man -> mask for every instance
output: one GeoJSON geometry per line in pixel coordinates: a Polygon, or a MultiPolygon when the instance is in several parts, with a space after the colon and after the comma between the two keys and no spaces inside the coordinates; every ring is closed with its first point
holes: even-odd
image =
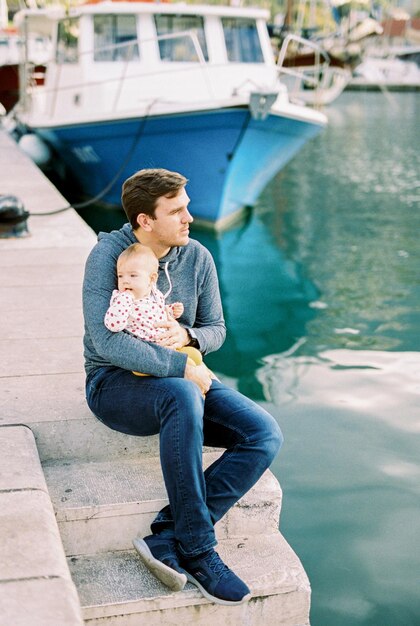
{"type": "Polygon", "coordinates": [[[188,365],[186,355],[175,349],[192,344],[204,354],[218,349],[225,339],[225,327],[215,266],[210,253],[198,242],[189,238],[189,226],[193,220],[188,210],[189,199],[185,187],[187,179],[180,174],[160,169],[147,169],[138,172],[124,182],[121,201],[129,221],[121,230],[101,234],[87,261],[83,291],[85,326],[86,395],[89,406],[98,419],[111,428],[130,435],[145,436],[159,433],[161,463],[169,504],[159,512],[151,526],[151,535],[133,542],[143,561],[158,578],[173,589],[182,589],[188,578],[208,599],[221,604],[239,604],[250,598],[250,589],[223,562],[214,548],[216,544],[214,525],[255,483],[269,466],[281,446],[282,435],[274,418],[253,402],[214,378],[205,365],[188,365]],[[110,333],[103,321],[112,293],[116,286],[116,261],[121,251],[136,242],[149,246],[159,259],[159,290],[170,293],[167,302],[183,302],[184,311],[181,317],[163,323],[164,331],[158,345],[140,340],[127,333],[110,333]],[[224,448],[224,452],[204,473],[202,467],[202,445],[224,448]],[[146,377],[134,376],[133,371],[148,373],[146,377]]]}

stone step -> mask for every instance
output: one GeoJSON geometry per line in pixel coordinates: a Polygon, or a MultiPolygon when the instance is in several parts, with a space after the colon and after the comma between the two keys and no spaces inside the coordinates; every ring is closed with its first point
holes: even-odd
{"type": "Polygon", "coordinates": [[[221,541],[217,549],[223,559],[250,586],[252,597],[248,604],[231,607],[217,605],[206,600],[194,586],[188,583],[183,591],[172,592],[149,573],[134,551],[111,552],[92,556],[72,557],[68,559],[71,572],[78,591],[86,626],[136,626],[143,624],[154,626],[183,624],[238,626],[263,624],[281,626],[309,626],[310,586],[301,562],[279,532],[264,536],[245,537],[221,541]]]}
{"type": "Polygon", "coordinates": [[[79,602],[67,563],[32,432],[25,426],[2,426],[0,432],[0,623],[4,625],[25,626],[29,624],[33,626],[83,626],[79,602]]]}
{"type": "MultiPolygon", "coordinates": [[[[64,547],[67,555],[77,555],[131,549],[133,537],[150,533],[150,524],[159,510],[168,502],[158,457],[146,456],[138,459],[121,459],[118,463],[113,460],[89,462],[74,461],[50,462],[43,465],[45,477],[53,504],[64,547]]],[[[216,526],[217,535],[220,539],[243,534],[274,533],[278,532],[278,523],[281,506],[281,488],[271,472],[267,471],[256,484],[228,513],[216,526]]],[[[204,452],[203,461],[205,467],[211,464],[222,452],[204,452]]]]}
{"type": "MultiPolygon", "coordinates": [[[[42,463],[56,460],[73,462],[77,460],[83,463],[87,459],[92,461],[129,459],[141,456],[159,456],[159,435],[143,437],[133,436],[118,432],[107,427],[92,415],[88,415],[80,419],[57,419],[32,423],[29,425],[34,433],[42,463]]],[[[85,404],[85,399],[80,399],[80,405],[85,404]]],[[[89,409],[83,407],[84,413],[89,413],[89,409]]]]}

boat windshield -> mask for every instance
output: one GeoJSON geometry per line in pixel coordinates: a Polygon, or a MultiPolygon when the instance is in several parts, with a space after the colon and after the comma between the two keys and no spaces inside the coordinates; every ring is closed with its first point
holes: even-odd
{"type": "Polygon", "coordinates": [[[106,15],[94,15],[94,60],[100,62],[109,62],[135,59],[139,59],[139,53],[137,41],[136,18],[135,14],[124,14],[118,15],[112,14],[106,15]]]}
{"type": "Polygon", "coordinates": [[[228,58],[229,62],[242,63],[263,63],[264,60],[256,24],[255,20],[248,18],[225,17],[227,18],[222,18],[222,22],[228,58]]]}
{"type": "Polygon", "coordinates": [[[78,52],[79,30],[79,18],[67,18],[58,22],[57,46],[56,51],[56,61],[58,64],[69,63],[77,63],[79,55],[78,52]]]}
{"type": "MultiPolygon", "coordinates": [[[[187,31],[192,31],[196,34],[205,60],[208,61],[208,55],[204,29],[204,22],[202,16],[185,15],[155,14],[155,18],[156,30],[159,37],[166,35],[174,35],[177,33],[184,33],[187,31]]],[[[180,37],[163,38],[159,39],[159,46],[160,56],[162,61],[182,62],[198,62],[199,58],[192,38],[187,35],[178,36],[180,37]]]]}

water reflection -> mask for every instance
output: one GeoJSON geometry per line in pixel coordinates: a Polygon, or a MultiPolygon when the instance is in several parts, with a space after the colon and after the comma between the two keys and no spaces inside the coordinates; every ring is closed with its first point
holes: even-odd
{"type": "Polygon", "coordinates": [[[327,348],[343,348],[389,350],[420,350],[420,335],[416,330],[420,325],[420,284],[419,280],[420,250],[418,235],[420,231],[420,150],[420,121],[417,94],[395,94],[392,107],[380,94],[362,94],[358,97],[345,94],[330,112],[330,125],[324,135],[306,146],[302,152],[269,187],[262,196],[261,203],[281,209],[279,217],[266,211],[264,217],[287,256],[303,265],[306,275],[319,286],[325,307],[309,326],[306,351],[315,355],[327,348]],[[352,329],[347,334],[339,329],[352,329]]]}
{"type": "Polygon", "coordinates": [[[264,396],[278,407],[288,404],[295,398],[301,404],[335,411],[343,409],[383,421],[390,427],[407,432],[420,434],[420,413],[418,408],[420,399],[420,352],[395,352],[339,350],[327,350],[316,356],[269,355],[264,359],[265,365],[260,368],[257,375],[264,389],[264,396]],[[404,404],[404,413],[400,411],[402,399],[404,404]]]}
{"type": "Polygon", "coordinates": [[[318,298],[318,291],[315,285],[306,277],[302,267],[298,262],[288,259],[276,242],[272,232],[262,220],[259,214],[254,213],[247,223],[217,237],[204,233],[194,233],[211,252],[218,268],[219,280],[228,332],[226,342],[220,351],[207,357],[206,361],[217,372],[237,378],[239,388],[253,397],[263,399],[263,395],[255,374],[262,358],[268,354],[287,351],[305,332],[307,322],[315,316],[315,311],[308,304],[318,298]]]}
{"type": "Polygon", "coordinates": [[[315,626],[417,626],[420,614],[418,538],[420,534],[420,470],[419,466],[420,422],[419,406],[420,392],[420,353],[341,350],[328,350],[316,356],[272,355],[257,373],[270,400],[269,408],[282,425],[286,443],[273,468],[284,489],[281,529],[301,557],[313,587],[312,616],[311,623],[315,626]]]}

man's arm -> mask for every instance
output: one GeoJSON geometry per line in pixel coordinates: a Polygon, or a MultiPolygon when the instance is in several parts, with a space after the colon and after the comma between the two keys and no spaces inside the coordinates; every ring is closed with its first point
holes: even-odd
{"type": "Polygon", "coordinates": [[[226,335],[226,328],[223,313],[219,284],[217,273],[213,258],[206,249],[204,255],[203,270],[200,274],[199,293],[195,322],[191,327],[186,329],[189,333],[189,343],[192,340],[197,342],[199,350],[204,354],[218,350],[224,342],[226,335]]]}

